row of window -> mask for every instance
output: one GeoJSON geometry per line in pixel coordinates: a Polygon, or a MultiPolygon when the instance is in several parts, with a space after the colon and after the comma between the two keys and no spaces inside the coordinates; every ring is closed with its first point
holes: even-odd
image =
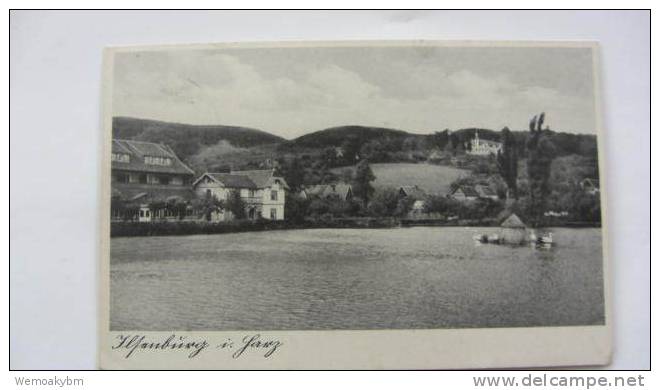
{"type": "MultiPolygon", "coordinates": [[[[170,217],[179,217],[178,213],[167,209],[163,209],[159,210],[156,210],[153,216],[157,218],[170,217]]],[[[141,218],[152,218],[152,211],[149,209],[140,209],[135,216],[137,215],[141,218]]],[[[113,219],[120,219],[124,217],[122,211],[118,209],[112,209],[112,215],[113,219]]],[[[271,207],[270,212],[270,219],[277,219],[277,209],[271,207]]],[[[185,211],[185,216],[192,216],[194,211],[190,208],[185,211]]],[[[250,210],[252,215],[249,217],[254,218],[254,209],[250,210]]],[[[256,211],[258,217],[261,217],[261,211],[256,211]]]]}
{"type": "Polygon", "coordinates": [[[144,156],[144,163],[148,165],[154,165],[169,166],[173,163],[172,162],[171,158],[163,157],[144,156]]]}
{"type": "Polygon", "coordinates": [[[113,173],[112,178],[114,182],[123,183],[155,184],[167,185],[171,184],[175,185],[179,185],[188,184],[187,181],[179,177],[170,176],[166,175],[149,175],[145,174],[131,175],[127,173],[122,173],[113,173]]]}
{"type": "MultiPolygon", "coordinates": [[[[145,156],[144,159],[144,163],[147,165],[151,165],[172,166],[172,159],[167,157],[163,157],[145,156]]],[[[115,162],[128,163],[130,162],[130,155],[125,153],[116,153],[112,152],[111,155],[111,161],[115,162]]]]}
{"type": "MultiPolygon", "coordinates": [[[[278,199],[278,191],[274,190],[272,190],[270,194],[270,197],[271,201],[277,201],[278,199]]],[[[248,193],[248,196],[251,197],[255,197],[255,190],[250,189],[248,193]]],[[[206,195],[209,197],[213,196],[212,195],[212,191],[209,189],[206,190],[206,195]]]]}
{"type": "Polygon", "coordinates": [[[123,153],[111,153],[111,161],[116,162],[129,163],[130,161],[130,155],[123,153]]]}
{"type": "MultiPolygon", "coordinates": [[[[144,218],[157,217],[155,218],[172,217],[179,217],[178,212],[172,210],[166,209],[159,209],[152,213],[152,210],[148,209],[141,209],[138,211],[136,211],[127,217],[136,217],[138,216],[144,218]]],[[[112,209],[111,212],[113,219],[120,219],[125,217],[124,212],[119,209],[112,209]]],[[[193,209],[189,208],[185,210],[185,216],[193,216],[193,209]]]]}

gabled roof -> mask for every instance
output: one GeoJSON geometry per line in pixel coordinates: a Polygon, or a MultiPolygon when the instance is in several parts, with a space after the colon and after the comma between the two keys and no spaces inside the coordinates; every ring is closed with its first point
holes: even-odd
{"type": "Polygon", "coordinates": [[[478,185],[474,188],[480,193],[481,196],[489,196],[487,197],[493,196],[497,196],[496,192],[492,190],[489,186],[485,185],[478,185]]]}
{"type": "Polygon", "coordinates": [[[269,169],[265,170],[255,170],[233,171],[230,173],[233,175],[240,175],[248,177],[258,188],[263,188],[271,186],[270,180],[273,176],[275,170],[269,169]]]}
{"type": "Polygon", "coordinates": [[[281,177],[274,175],[274,169],[268,169],[264,170],[255,170],[233,171],[230,173],[233,175],[241,175],[246,176],[253,181],[258,188],[266,188],[272,186],[275,181],[279,181],[285,189],[289,189],[289,188],[285,180],[281,177]]]}
{"type": "Polygon", "coordinates": [[[527,227],[525,225],[516,214],[511,214],[501,225],[501,227],[510,228],[523,228],[527,227]]]}
{"type": "Polygon", "coordinates": [[[277,179],[285,188],[289,189],[283,178],[279,177],[273,176],[273,170],[250,170],[248,171],[233,171],[230,173],[206,173],[199,177],[193,184],[195,187],[204,177],[208,177],[226,187],[233,188],[243,188],[254,189],[269,188],[277,179]]]}
{"type": "Polygon", "coordinates": [[[461,185],[463,186],[458,186],[456,189],[451,192],[451,194],[455,194],[458,190],[462,191],[466,197],[479,197],[479,196],[478,192],[474,189],[474,187],[466,185],[461,185]]]}
{"type": "Polygon", "coordinates": [[[111,166],[113,170],[119,170],[140,172],[163,173],[190,175],[194,174],[194,171],[183,163],[176,155],[169,146],[155,143],[141,141],[112,139],[112,153],[129,154],[129,162],[112,161],[111,166]],[[145,156],[156,157],[171,158],[171,165],[166,166],[162,165],[157,165],[145,164],[145,156]]]}
{"type": "Polygon", "coordinates": [[[404,196],[409,196],[418,200],[421,200],[426,198],[427,194],[420,188],[416,185],[411,185],[413,186],[403,186],[399,187],[399,192],[404,196]]]}
{"type": "Polygon", "coordinates": [[[243,175],[238,175],[226,173],[207,173],[208,176],[221,183],[226,187],[235,188],[240,188],[257,189],[257,185],[248,177],[243,175]]]}
{"type": "Polygon", "coordinates": [[[352,192],[352,188],[349,184],[342,183],[338,183],[334,184],[327,184],[310,186],[304,190],[308,195],[313,196],[324,198],[336,196],[342,199],[346,199],[352,192]]]}

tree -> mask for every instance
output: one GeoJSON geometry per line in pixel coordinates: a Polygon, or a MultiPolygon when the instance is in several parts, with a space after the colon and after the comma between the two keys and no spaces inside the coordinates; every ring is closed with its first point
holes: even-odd
{"type": "Polygon", "coordinates": [[[344,183],[352,183],[353,181],[353,170],[348,168],[344,169],[343,169],[340,174],[339,177],[344,183]]]}
{"type": "Polygon", "coordinates": [[[354,195],[362,199],[366,207],[368,203],[375,190],[371,184],[375,180],[375,176],[373,173],[367,160],[363,160],[357,165],[354,178],[353,189],[354,195]]]}
{"type": "Polygon", "coordinates": [[[224,205],[222,201],[218,200],[216,196],[209,193],[206,193],[205,197],[202,199],[194,201],[193,206],[197,214],[201,215],[208,221],[210,221],[213,213],[215,212],[219,212],[224,209],[224,205]]]}
{"type": "Polygon", "coordinates": [[[527,172],[529,180],[530,194],[529,214],[532,218],[534,223],[538,223],[543,214],[545,208],[546,198],[549,194],[549,188],[548,184],[551,171],[551,165],[556,153],[554,144],[541,128],[545,117],[543,112],[537,120],[536,115],[530,122],[530,133],[527,140],[526,146],[528,158],[527,159],[527,172]]]}
{"type": "Polygon", "coordinates": [[[506,126],[502,131],[501,138],[503,143],[503,147],[501,151],[498,151],[497,158],[497,164],[499,172],[507,185],[510,192],[514,199],[518,199],[517,183],[518,169],[518,161],[517,144],[515,138],[509,129],[506,126]]]}
{"type": "Polygon", "coordinates": [[[239,219],[244,219],[247,217],[246,210],[246,204],[241,197],[239,190],[232,190],[229,194],[226,204],[226,208],[233,213],[234,218],[239,219]]]}
{"type": "Polygon", "coordinates": [[[298,191],[303,183],[305,172],[304,168],[300,162],[299,157],[294,157],[290,162],[286,162],[280,165],[276,170],[276,174],[282,176],[285,180],[292,192],[298,191]]]}
{"type": "Polygon", "coordinates": [[[126,219],[126,215],[125,211],[126,209],[126,205],[125,203],[120,197],[116,196],[112,196],[111,199],[111,212],[115,213],[120,217],[124,219],[126,219]]]}
{"type": "Polygon", "coordinates": [[[459,202],[453,199],[442,196],[436,195],[432,195],[427,198],[424,204],[424,213],[436,213],[445,214],[456,213],[459,207],[459,202]]]}
{"type": "Polygon", "coordinates": [[[410,196],[406,196],[404,197],[400,197],[398,201],[396,209],[393,215],[400,217],[405,217],[412,209],[414,204],[417,199],[410,196]]]}
{"type": "Polygon", "coordinates": [[[181,199],[173,198],[168,200],[165,207],[168,212],[177,217],[181,220],[186,216],[187,208],[187,203],[181,199]]]}
{"type": "Polygon", "coordinates": [[[156,220],[156,214],[157,216],[159,210],[166,209],[166,203],[162,201],[153,201],[148,204],[148,207],[150,211],[151,215],[151,220],[154,221],[156,220]]]}
{"type": "Polygon", "coordinates": [[[328,204],[325,200],[317,198],[314,198],[310,203],[308,207],[309,212],[312,216],[317,218],[322,215],[327,213],[329,209],[329,205],[328,204]]]}
{"type": "Polygon", "coordinates": [[[356,136],[351,135],[347,137],[343,142],[341,146],[342,151],[344,160],[347,165],[351,165],[355,163],[356,159],[359,158],[359,154],[361,146],[360,139],[356,136]]]}
{"type": "Polygon", "coordinates": [[[301,198],[297,196],[293,195],[289,192],[286,192],[285,197],[285,211],[284,213],[287,219],[296,222],[303,222],[306,215],[309,205],[309,201],[301,198]]]}
{"type": "Polygon", "coordinates": [[[321,161],[327,166],[325,167],[331,168],[337,166],[337,153],[334,147],[327,147],[321,152],[320,161],[321,161]]]}
{"type": "Polygon", "coordinates": [[[369,213],[377,217],[381,217],[392,216],[396,213],[399,201],[399,195],[396,190],[388,188],[377,192],[369,204],[368,209],[369,213]]]}

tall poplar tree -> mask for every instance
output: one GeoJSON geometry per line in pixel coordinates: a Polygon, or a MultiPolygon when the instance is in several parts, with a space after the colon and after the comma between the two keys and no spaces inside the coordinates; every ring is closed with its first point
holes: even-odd
{"type": "Polygon", "coordinates": [[[506,126],[501,132],[501,138],[503,145],[502,150],[497,153],[497,163],[499,172],[509,189],[509,196],[511,196],[517,200],[518,198],[517,182],[518,172],[518,160],[517,143],[515,137],[506,126]]]}

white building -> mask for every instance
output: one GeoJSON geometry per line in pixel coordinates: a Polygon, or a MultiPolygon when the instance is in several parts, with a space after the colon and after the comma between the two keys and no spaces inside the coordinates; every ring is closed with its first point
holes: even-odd
{"type": "MultiPolygon", "coordinates": [[[[225,201],[229,198],[231,191],[239,191],[241,199],[246,203],[246,214],[249,219],[256,219],[261,218],[273,220],[284,220],[285,191],[289,188],[283,178],[275,176],[273,170],[250,170],[248,171],[233,171],[229,173],[206,173],[199,177],[193,184],[193,189],[198,197],[215,196],[218,200],[225,201]]],[[[216,220],[223,221],[231,218],[226,210],[214,216],[216,220]]]]}
{"type": "Polygon", "coordinates": [[[472,155],[490,155],[491,153],[496,155],[498,152],[502,150],[502,145],[501,143],[489,140],[480,139],[478,135],[478,131],[476,131],[475,136],[471,141],[471,149],[467,152],[472,155]]]}

